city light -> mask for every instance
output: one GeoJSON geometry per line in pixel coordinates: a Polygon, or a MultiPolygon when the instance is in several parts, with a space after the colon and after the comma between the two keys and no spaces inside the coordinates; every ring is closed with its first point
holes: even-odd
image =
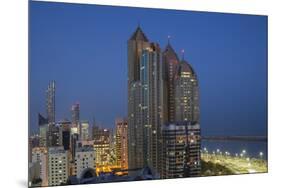
{"type": "Polygon", "coordinates": [[[40,185],[51,186],[68,184],[71,180],[84,183],[92,182],[96,183],[108,181],[121,181],[138,179],[163,179],[179,177],[205,176],[257,172],[264,172],[267,167],[266,160],[261,159],[264,155],[262,151],[256,156],[252,157],[250,147],[248,152],[243,148],[226,147],[219,143],[213,148],[208,145],[202,149],[202,145],[205,138],[201,135],[200,114],[199,87],[197,75],[190,63],[184,60],[184,50],[176,53],[169,42],[165,50],[161,49],[158,44],[148,40],[139,26],[128,41],[128,80],[122,84],[128,84],[128,92],[127,101],[128,113],[126,117],[118,118],[113,125],[114,129],[106,128],[98,123],[80,119],[80,103],[75,103],[72,107],[68,118],[57,121],[55,107],[56,81],[50,81],[46,93],[46,117],[39,115],[39,138],[34,137],[35,143],[31,148],[30,171],[37,173],[32,180],[41,180],[40,185]],[[171,105],[175,108],[165,109],[167,104],[171,105]],[[163,69],[168,69],[162,72],[162,64],[166,64],[163,69]],[[236,149],[240,151],[231,156],[236,149]],[[37,170],[40,163],[40,172],[37,170]],[[181,53],[182,59],[178,58],[181,53]],[[167,77],[167,81],[162,79],[167,77]]]}

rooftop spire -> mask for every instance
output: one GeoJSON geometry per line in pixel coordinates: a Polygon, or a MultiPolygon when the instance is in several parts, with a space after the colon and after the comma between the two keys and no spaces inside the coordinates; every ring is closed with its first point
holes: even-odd
{"type": "Polygon", "coordinates": [[[147,37],[146,37],[139,24],[138,22],[138,26],[136,30],[133,34],[129,40],[135,40],[148,42],[149,41],[147,37]]]}
{"type": "Polygon", "coordinates": [[[184,49],[181,50],[182,58],[182,62],[184,59],[184,49]]]}
{"type": "Polygon", "coordinates": [[[168,46],[170,44],[170,40],[171,36],[169,34],[167,37],[168,42],[168,46]]]}

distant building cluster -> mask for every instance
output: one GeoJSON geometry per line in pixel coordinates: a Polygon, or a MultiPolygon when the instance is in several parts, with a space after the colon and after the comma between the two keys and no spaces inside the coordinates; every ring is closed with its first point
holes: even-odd
{"type": "Polygon", "coordinates": [[[58,121],[55,118],[55,97],[56,85],[55,81],[51,81],[48,86],[46,92],[46,117],[39,113],[38,116],[38,124],[39,130],[38,134],[30,135],[29,140],[29,186],[50,186],[70,184],[75,177],[79,181],[84,178],[95,177],[105,172],[128,170],[127,141],[127,122],[126,118],[118,118],[116,121],[116,134],[111,130],[97,125],[94,121],[91,125],[89,121],[80,119],[80,104],[76,103],[71,106],[71,121],[66,119],[58,121]]]}
{"type": "Polygon", "coordinates": [[[88,120],[80,120],[80,105],[77,101],[71,107],[71,120],[65,119],[56,121],[55,108],[56,85],[55,81],[51,81],[47,87],[46,94],[46,116],[38,113],[38,134],[29,136],[29,186],[48,186],[74,184],[140,180],[148,179],[171,178],[198,176],[201,169],[200,153],[201,139],[199,116],[199,88],[197,76],[194,70],[184,57],[180,60],[169,42],[162,51],[158,43],[150,42],[139,26],[128,41],[128,117],[120,117],[115,119],[115,130],[99,126],[94,120],[91,124],[88,120]]]}

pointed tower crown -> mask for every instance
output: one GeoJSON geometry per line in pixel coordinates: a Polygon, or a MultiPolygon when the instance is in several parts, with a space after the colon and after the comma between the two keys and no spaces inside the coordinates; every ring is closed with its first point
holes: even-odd
{"type": "Polygon", "coordinates": [[[149,41],[147,37],[146,37],[144,33],[140,27],[139,25],[136,30],[133,34],[129,40],[135,40],[148,42],[149,41]]]}
{"type": "Polygon", "coordinates": [[[175,59],[179,62],[179,59],[175,51],[171,45],[169,40],[168,43],[163,52],[165,54],[169,56],[174,58],[175,59]]]}

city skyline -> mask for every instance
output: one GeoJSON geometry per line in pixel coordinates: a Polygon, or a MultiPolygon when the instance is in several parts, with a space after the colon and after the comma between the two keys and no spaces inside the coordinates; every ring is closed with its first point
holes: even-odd
{"type": "Polygon", "coordinates": [[[88,184],[110,182],[164,179],[267,172],[267,51],[267,18],[257,16],[210,13],[188,12],[165,10],[102,6],[89,6],[58,3],[36,3],[29,4],[35,11],[31,11],[30,40],[30,82],[29,127],[31,132],[37,129],[36,134],[29,133],[28,144],[28,165],[29,171],[28,180],[29,186],[46,186],[88,184]],[[161,39],[164,32],[168,33],[165,44],[161,39]],[[137,25],[132,26],[140,15],[142,24],[138,21],[137,25]],[[115,22],[116,16],[123,21],[115,22]],[[194,27],[186,27],[189,23],[194,27]],[[135,29],[129,33],[130,27],[135,29]],[[178,27],[185,22],[184,27],[178,27]]]}
{"type": "MultiPolygon", "coordinates": [[[[159,42],[162,49],[167,43],[167,36],[171,35],[170,41],[178,53],[181,49],[185,49],[185,57],[193,65],[199,76],[201,99],[201,120],[202,134],[208,133],[212,135],[222,134],[221,129],[223,128],[225,134],[235,135],[241,133],[260,135],[267,135],[266,123],[267,119],[265,111],[267,110],[266,93],[261,93],[266,91],[266,70],[267,66],[264,62],[267,55],[265,49],[266,45],[266,18],[256,20],[255,16],[241,15],[225,15],[235,23],[230,28],[226,28],[226,34],[222,35],[221,30],[216,36],[216,26],[220,28],[225,24],[227,19],[220,18],[220,14],[212,15],[209,21],[213,22],[210,32],[212,37],[207,40],[216,41],[215,49],[208,44],[200,46],[207,43],[199,39],[192,28],[187,29],[188,23],[194,26],[202,33],[207,36],[195,20],[199,19],[202,26],[206,25],[206,13],[185,12],[185,15],[178,16],[176,11],[168,10],[169,20],[174,19],[175,25],[184,19],[188,19],[186,29],[182,27],[183,31],[179,32],[169,28],[159,34],[152,23],[165,15],[157,10],[149,9],[134,9],[136,13],[125,7],[120,7],[105,17],[105,22],[122,11],[121,17],[128,14],[133,16],[126,19],[123,24],[129,23],[129,26],[124,29],[117,28],[116,35],[99,35],[101,39],[97,39],[99,32],[111,26],[117,26],[111,21],[101,29],[102,24],[96,19],[97,24],[91,25],[91,21],[97,14],[102,15],[102,10],[107,9],[113,10],[113,7],[78,5],[51,3],[52,7],[47,4],[32,1],[31,8],[31,14],[37,15],[32,17],[33,21],[45,23],[39,27],[33,23],[31,30],[31,42],[30,46],[32,50],[30,66],[30,99],[31,131],[37,127],[37,114],[42,113],[45,117],[44,102],[44,93],[49,80],[56,80],[56,105],[56,120],[67,118],[71,121],[71,105],[78,101],[80,102],[80,119],[91,121],[95,117],[97,121],[109,128],[113,128],[115,117],[125,117],[127,113],[127,103],[126,99],[127,77],[126,44],[127,38],[135,29],[139,21],[144,32],[154,41],[159,42]],[[216,108],[222,108],[225,118],[232,120],[226,122],[212,111],[213,100],[221,98],[216,108]],[[69,36],[74,39],[69,42],[79,46],[63,49],[57,47],[53,48],[56,41],[66,43],[65,45],[57,43],[61,48],[68,43],[69,36]],[[226,57],[231,50],[238,50],[236,56],[243,55],[244,58],[237,58],[234,54],[230,62],[226,57]],[[109,65],[113,68],[108,70],[108,79],[97,70],[99,68],[103,69],[109,65]],[[215,50],[220,50],[224,46],[229,48],[221,51],[227,54],[218,56],[217,62],[211,54],[220,54],[215,50]],[[76,13],[80,14],[73,25],[69,23],[71,14],[76,13]],[[239,42],[234,41],[235,37],[242,37],[246,47],[238,47],[239,42]],[[210,62],[200,55],[201,47],[209,56],[210,62]],[[241,28],[236,30],[232,27],[243,25],[248,33],[242,33],[241,28]],[[65,22],[64,27],[74,29],[68,33],[58,24],[65,22]],[[51,71],[48,80],[44,77],[42,70],[51,71]],[[242,101],[246,108],[240,109],[236,101],[242,101]],[[228,72],[239,66],[239,74],[228,72]],[[220,41],[215,40],[217,36],[223,37],[225,45],[220,41]],[[140,14],[148,10],[148,15],[140,19],[140,14]],[[55,22],[49,12],[59,16],[55,22]],[[95,55],[102,51],[105,55],[99,58],[95,55]],[[213,73],[215,83],[207,77],[213,73]],[[80,49],[79,54],[73,54],[71,51],[80,49]],[[96,45],[91,41],[105,41],[96,45]],[[257,104],[258,108],[249,108],[252,104],[257,104]],[[229,78],[229,85],[224,82],[224,78],[229,78]],[[97,82],[101,76],[104,85],[97,82]],[[217,71],[211,64],[221,67],[217,71]],[[222,91],[226,93],[229,97],[222,97],[222,91]],[[250,90],[259,94],[251,96],[250,90]],[[259,43],[253,40],[257,38],[261,39],[259,43]],[[243,91],[237,91],[242,84],[243,91]],[[259,75],[260,83],[256,79],[257,74],[259,75]],[[42,41],[46,43],[46,47],[41,45],[42,41]],[[120,50],[114,45],[121,45],[120,50]],[[234,107],[230,110],[225,105],[234,107]],[[194,36],[197,40],[192,39],[189,35],[194,36]],[[153,15],[152,21],[147,18],[153,15]],[[41,8],[42,4],[49,8],[41,8]],[[254,25],[247,26],[250,21],[254,25]],[[249,33],[256,29],[257,33],[249,33]],[[231,112],[237,114],[234,118],[231,112]],[[245,68],[240,70],[242,64],[245,68]],[[214,19],[220,19],[214,23],[214,19]],[[114,40],[114,44],[108,43],[114,40]],[[100,92],[103,88],[106,92],[100,92]],[[228,90],[222,89],[226,86],[228,90]],[[85,37],[80,36],[85,33],[85,37]],[[107,53],[112,54],[107,57],[107,53]],[[251,66],[256,67],[251,70],[251,66]],[[84,84],[79,84],[80,80],[84,84]],[[219,86],[211,90],[214,86],[219,86]],[[82,22],[78,23],[80,18],[82,22]],[[41,33],[39,37],[37,32],[41,33]],[[107,114],[103,115],[106,110],[107,114]]],[[[164,23],[158,23],[156,27],[163,27],[164,23]]]]}

